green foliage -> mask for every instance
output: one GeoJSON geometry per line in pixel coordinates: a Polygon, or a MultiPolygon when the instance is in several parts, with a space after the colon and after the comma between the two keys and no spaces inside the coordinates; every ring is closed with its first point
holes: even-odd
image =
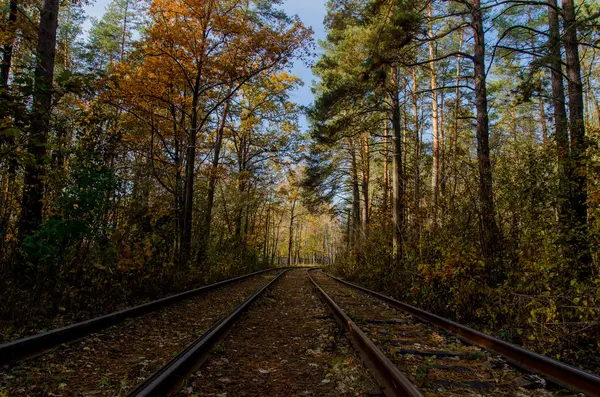
{"type": "Polygon", "coordinates": [[[89,32],[89,41],[87,45],[85,57],[89,63],[101,69],[114,62],[121,61],[122,54],[128,53],[130,49],[136,33],[141,30],[144,22],[141,16],[141,3],[136,0],[113,0],[108,5],[106,11],[101,19],[92,21],[92,26],[89,32]]]}
{"type": "Polygon", "coordinates": [[[81,146],[75,150],[69,179],[55,208],[56,214],[47,220],[35,235],[27,237],[23,242],[23,249],[26,260],[40,268],[48,269],[63,266],[67,256],[75,254],[71,251],[80,244],[83,239],[93,240],[99,238],[105,231],[104,217],[106,212],[110,192],[114,190],[117,184],[117,180],[114,171],[102,164],[94,154],[97,148],[81,146]]]}

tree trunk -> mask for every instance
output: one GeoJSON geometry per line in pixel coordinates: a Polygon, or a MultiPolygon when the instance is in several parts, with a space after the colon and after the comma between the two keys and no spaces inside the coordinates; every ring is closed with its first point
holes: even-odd
{"type": "Polygon", "coordinates": [[[293,234],[294,222],[295,214],[296,198],[293,198],[292,203],[290,214],[289,232],[288,247],[288,256],[287,261],[288,266],[291,266],[292,257],[293,239],[293,234]]]}
{"type": "MultiPolygon", "coordinates": [[[[4,203],[0,220],[0,252],[4,251],[5,236],[8,236],[8,230],[11,216],[14,214],[14,208],[12,204],[12,195],[14,195],[17,165],[16,157],[14,156],[15,138],[11,135],[0,141],[2,146],[6,145],[7,149],[1,148],[12,154],[8,160],[7,174],[7,180],[3,185],[1,196],[4,203]]],[[[13,47],[13,40],[7,41],[2,47],[2,63],[0,63],[0,98],[7,101],[11,101],[11,96],[9,84],[10,72],[12,65],[13,47]]],[[[8,29],[12,31],[16,22],[18,9],[16,0],[10,0],[9,4],[8,29]]],[[[5,114],[0,114],[0,120],[6,117],[10,117],[10,111],[5,114]]]]}
{"type": "MultiPolygon", "coordinates": [[[[544,101],[542,93],[543,87],[542,78],[539,73],[536,78],[536,88],[538,91],[538,110],[540,115],[540,119],[542,140],[543,144],[546,145],[548,140],[548,136],[546,116],[544,101]]],[[[533,6],[528,6],[528,22],[529,26],[533,26],[535,22],[532,17],[533,6]]],[[[536,48],[535,37],[534,35],[531,35],[530,40],[530,45],[532,49],[536,48]]],[[[537,64],[538,58],[535,52],[532,56],[532,60],[533,64],[537,64]]]]}
{"type": "Polygon", "coordinates": [[[300,255],[301,251],[301,247],[302,239],[301,241],[302,233],[302,229],[301,224],[298,224],[297,226],[296,243],[296,248],[294,263],[296,265],[300,264],[301,260],[301,256],[300,255]]]}
{"type": "Polygon", "coordinates": [[[393,243],[395,260],[399,263],[402,259],[403,255],[403,239],[404,217],[404,186],[402,172],[402,130],[400,116],[400,109],[398,79],[398,68],[393,66],[392,73],[392,82],[391,86],[392,106],[393,148],[393,227],[393,243]]]}
{"type": "Polygon", "coordinates": [[[357,162],[355,145],[352,139],[349,139],[349,149],[351,164],[350,172],[351,174],[352,196],[352,212],[351,235],[351,244],[357,247],[360,243],[360,193],[358,178],[357,162]]]}
{"type": "Polygon", "coordinates": [[[420,130],[421,128],[419,119],[418,102],[418,97],[417,93],[418,87],[416,67],[412,67],[412,72],[413,83],[412,92],[412,100],[414,124],[414,173],[413,177],[414,181],[414,206],[415,220],[416,240],[420,243],[421,225],[421,213],[420,206],[421,202],[420,181],[420,169],[421,143],[420,130]]]}
{"type": "Polygon", "coordinates": [[[186,173],[185,192],[184,205],[183,226],[182,247],[182,259],[181,264],[186,265],[190,258],[191,250],[192,232],[193,210],[194,177],[196,150],[196,144],[198,120],[198,104],[199,98],[198,89],[200,82],[200,73],[197,72],[191,106],[191,121],[186,160],[186,173]]]}
{"type": "Polygon", "coordinates": [[[486,82],[485,49],[485,42],[482,12],[480,6],[480,0],[473,0],[473,5],[471,13],[474,36],[474,54],[473,58],[474,66],[476,106],[477,132],[477,153],[479,177],[479,190],[482,249],[490,284],[495,284],[499,282],[502,275],[500,257],[500,232],[496,223],[493,192],[492,173],[489,142],[489,123],[486,82]]]}
{"type": "MultiPolygon", "coordinates": [[[[452,185],[452,196],[450,199],[451,206],[455,204],[454,198],[456,194],[456,190],[458,178],[458,164],[457,160],[458,156],[458,146],[459,124],[461,97],[460,88],[459,88],[461,77],[461,62],[462,58],[459,54],[457,57],[457,67],[455,79],[455,86],[456,84],[455,92],[454,125],[451,144],[452,156],[452,160],[451,171],[453,176],[452,185]]],[[[464,32],[461,28],[459,39],[459,51],[462,52],[463,48],[464,32]]]]}
{"type": "MultiPolygon", "coordinates": [[[[282,210],[281,216],[278,223],[275,231],[274,240],[272,246],[271,263],[275,265],[275,255],[279,252],[278,248],[279,244],[279,239],[281,227],[281,225],[283,222],[284,217],[284,213],[282,210]]],[[[279,256],[277,259],[277,263],[281,262],[280,261],[279,256]]]]}
{"type": "Polygon", "coordinates": [[[364,204],[362,208],[362,237],[365,241],[368,237],[369,233],[370,214],[369,213],[369,193],[370,171],[370,152],[368,138],[368,134],[364,132],[360,135],[361,143],[361,148],[360,152],[361,160],[361,186],[362,200],[364,204]]]}
{"type": "MultiPolygon", "coordinates": [[[[434,229],[437,225],[437,219],[439,191],[439,179],[440,157],[440,132],[438,106],[437,79],[437,73],[434,60],[436,56],[435,53],[435,43],[433,39],[433,23],[429,22],[429,34],[430,38],[429,42],[430,70],[430,81],[432,108],[432,133],[433,137],[432,146],[433,144],[432,153],[433,160],[432,167],[432,178],[431,182],[433,202],[433,223],[434,229]]],[[[428,10],[428,14],[429,18],[432,18],[432,8],[430,3],[428,10]]]]}
{"type": "Polygon", "coordinates": [[[129,0],[125,0],[125,6],[123,20],[122,37],[121,46],[120,61],[123,61],[125,52],[125,48],[127,32],[127,25],[129,0]]]}
{"type": "Polygon", "coordinates": [[[199,264],[203,263],[205,259],[206,251],[210,242],[211,227],[212,219],[212,211],[214,206],[214,202],[217,180],[218,182],[218,170],[223,139],[224,132],[229,111],[230,105],[230,100],[227,100],[224,105],[223,112],[217,129],[217,133],[213,150],[213,157],[210,170],[206,206],[202,224],[199,248],[197,258],[199,264]]]}
{"type": "Polygon", "coordinates": [[[19,226],[19,234],[20,240],[38,230],[42,222],[43,199],[45,187],[44,176],[44,168],[46,160],[46,146],[51,127],[50,122],[50,116],[52,100],[52,89],[56,48],[56,41],[60,0],[45,0],[43,8],[41,12],[36,60],[35,79],[31,126],[31,130],[27,147],[27,151],[32,160],[25,167],[22,208],[19,226]]]}
{"type": "Polygon", "coordinates": [[[383,182],[383,202],[382,206],[383,208],[383,212],[386,216],[388,214],[389,192],[389,185],[390,187],[389,178],[389,129],[388,122],[387,118],[384,122],[384,159],[383,182]]]}
{"type": "Polygon", "coordinates": [[[265,258],[268,262],[269,253],[268,246],[270,230],[271,214],[271,210],[269,204],[269,200],[267,200],[266,218],[265,225],[264,237],[263,246],[263,251],[262,256],[264,262],[265,258]]]}
{"type": "Polygon", "coordinates": [[[551,73],[552,97],[554,111],[555,137],[557,152],[558,175],[559,179],[558,194],[558,205],[559,223],[563,229],[563,233],[569,233],[570,218],[569,191],[569,158],[570,156],[569,149],[568,125],[565,101],[565,95],[563,83],[561,47],[560,40],[560,31],[556,0],[549,0],[548,14],[549,30],[549,49],[550,53],[549,64],[551,73]]]}
{"type": "MultiPolygon", "coordinates": [[[[2,53],[2,62],[0,65],[0,88],[8,89],[9,84],[9,80],[10,70],[12,66],[13,47],[13,43],[14,39],[6,42],[3,46],[2,53]]],[[[13,28],[15,23],[17,19],[17,12],[18,12],[16,0],[10,0],[9,4],[8,27],[13,28]]],[[[6,95],[6,92],[3,94],[6,95]]]]}
{"type": "Polygon", "coordinates": [[[568,79],[568,98],[570,135],[571,165],[571,204],[573,215],[571,242],[581,264],[585,266],[591,262],[591,256],[589,250],[587,218],[587,163],[586,158],[587,144],[585,134],[583,86],[581,72],[581,67],[579,54],[575,8],[573,0],[563,0],[562,5],[564,16],[564,45],[568,79]]]}

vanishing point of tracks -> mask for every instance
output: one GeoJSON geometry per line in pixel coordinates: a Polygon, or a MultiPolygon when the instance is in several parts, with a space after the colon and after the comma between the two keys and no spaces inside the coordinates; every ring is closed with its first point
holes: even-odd
{"type": "Polygon", "coordinates": [[[317,271],[285,269],[277,273],[257,273],[68,327],[0,346],[0,395],[101,395],[166,396],[171,394],[205,396],[385,395],[390,396],[574,396],[578,395],[600,396],[600,378],[564,364],[530,352],[431,314],[317,271]],[[368,374],[353,351],[347,348],[348,338],[373,376],[368,374]],[[337,333],[331,317],[338,323],[344,334],[337,333]]]}

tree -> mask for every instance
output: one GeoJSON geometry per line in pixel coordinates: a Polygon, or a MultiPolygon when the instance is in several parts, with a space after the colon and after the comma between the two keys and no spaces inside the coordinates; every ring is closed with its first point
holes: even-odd
{"type": "MultiPolygon", "coordinates": [[[[183,94],[182,108],[177,110],[185,121],[183,125],[187,138],[181,153],[185,170],[183,178],[183,202],[181,236],[181,263],[187,263],[191,257],[197,145],[199,134],[204,134],[215,112],[225,104],[247,83],[272,69],[283,67],[308,44],[310,33],[299,21],[277,14],[263,4],[255,9],[250,8],[250,3],[205,1],[199,0],[192,3],[170,2],[156,0],[150,7],[150,26],[144,48],[145,58],[142,68],[150,71],[169,70],[175,75],[175,81],[181,85],[175,91],[183,94]]],[[[145,93],[150,97],[154,97],[154,93],[145,93]]]]}
{"type": "Polygon", "coordinates": [[[474,66],[475,94],[477,126],[477,153],[479,177],[479,192],[482,235],[482,249],[491,283],[497,283],[501,277],[501,234],[496,223],[496,215],[494,201],[492,170],[490,156],[489,133],[489,121],[487,95],[487,75],[485,57],[485,35],[481,5],[479,0],[474,0],[470,9],[471,17],[471,26],[474,32],[474,52],[471,58],[474,66]]]}
{"type": "Polygon", "coordinates": [[[114,63],[123,61],[126,53],[130,51],[134,38],[134,34],[142,28],[144,21],[141,15],[142,8],[139,2],[134,0],[112,0],[108,5],[104,14],[100,20],[93,20],[89,33],[89,41],[87,47],[88,53],[86,57],[91,64],[99,68],[104,68],[114,63]]]}
{"type": "MultiPolygon", "coordinates": [[[[577,20],[575,12],[575,6],[573,0],[564,0],[562,4],[564,17],[564,43],[565,57],[568,80],[569,131],[570,135],[571,171],[570,177],[572,185],[572,191],[571,198],[573,235],[571,245],[576,249],[572,253],[578,255],[578,260],[585,269],[591,260],[589,250],[587,218],[587,160],[587,144],[585,134],[583,88],[581,72],[581,64],[579,54],[579,41],[577,35],[577,20]]],[[[589,270],[582,270],[587,275],[589,270]]]]}
{"type": "Polygon", "coordinates": [[[54,65],[56,50],[56,40],[60,0],[45,0],[40,16],[40,20],[37,51],[36,56],[35,81],[35,88],[33,96],[33,112],[27,147],[27,152],[30,157],[25,167],[24,188],[22,202],[22,210],[19,225],[19,234],[22,239],[38,229],[42,223],[43,201],[45,185],[44,180],[46,157],[46,146],[51,127],[50,120],[52,101],[52,89],[54,74],[54,65]]]}

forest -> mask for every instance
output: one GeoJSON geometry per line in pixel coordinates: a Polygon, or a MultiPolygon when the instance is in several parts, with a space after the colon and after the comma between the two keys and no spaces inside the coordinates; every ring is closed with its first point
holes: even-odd
{"type": "Polygon", "coordinates": [[[284,0],[112,0],[101,18],[94,19],[84,33],[86,2],[65,0],[1,0],[0,117],[0,343],[239,274],[270,267],[304,264],[323,266],[338,275],[553,358],[595,371],[600,367],[600,283],[598,245],[600,238],[600,69],[596,66],[596,52],[600,47],[600,4],[595,0],[327,0],[324,40],[316,41],[311,26],[282,10],[284,0]],[[291,98],[302,84],[311,85],[314,103],[303,107],[291,98]],[[303,81],[291,71],[299,63],[313,68],[314,81],[303,81]]]}

